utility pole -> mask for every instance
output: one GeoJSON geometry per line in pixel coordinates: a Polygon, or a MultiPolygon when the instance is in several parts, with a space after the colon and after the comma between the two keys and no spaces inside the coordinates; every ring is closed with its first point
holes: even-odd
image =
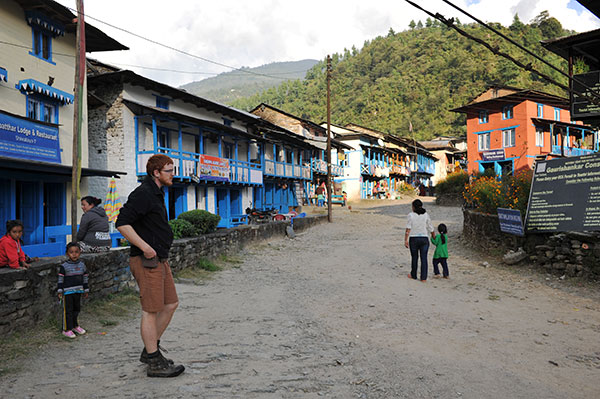
{"type": "Polygon", "coordinates": [[[327,73],[326,77],[327,85],[327,188],[328,210],[328,221],[332,223],[332,190],[331,167],[331,129],[330,125],[331,121],[330,94],[331,66],[331,58],[329,54],[327,57],[327,73]]]}
{"type": "Polygon", "coordinates": [[[414,137],[414,132],[413,128],[412,123],[413,122],[409,121],[409,129],[411,133],[413,142],[414,152],[414,164],[415,170],[414,174],[413,183],[416,184],[417,178],[418,164],[417,160],[418,156],[416,141],[414,137]]]}
{"type": "Polygon", "coordinates": [[[71,204],[71,214],[72,240],[76,241],[77,228],[78,202],[80,195],[79,185],[81,174],[81,134],[83,118],[83,87],[86,73],[85,40],[85,30],[83,0],[76,0],[77,15],[76,20],[77,25],[76,32],[76,52],[75,67],[74,90],[74,109],[73,130],[72,153],[71,204]]]}

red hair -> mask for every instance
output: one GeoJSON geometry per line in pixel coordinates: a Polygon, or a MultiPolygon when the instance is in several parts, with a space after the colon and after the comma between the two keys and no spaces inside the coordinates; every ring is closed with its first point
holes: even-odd
{"type": "Polygon", "coordinates": [[[162,154],[155,154],[149,158],[147,162],[146,169],[148,176],[153,177],[153,172],[156,170],[161,170],[166,165],[170,164],[174,164],[172,159],[166,155],[162,154]]]}

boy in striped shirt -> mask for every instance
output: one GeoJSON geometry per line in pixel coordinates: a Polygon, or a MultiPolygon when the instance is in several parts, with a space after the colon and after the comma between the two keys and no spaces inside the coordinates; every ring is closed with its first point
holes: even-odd
{"type": "Polygon", "coordinates": [[[66,252],[68,259],[59,267],[58,276],[58,297],[62,300],[63,308],[63,329],[62,333],[65,337],[72,338],[76,338],[76,333],[80,335],[87,333],[79,324],[77,319],[81,308],[81,296],[88,297],[89,290],[88,283],[88,274],[84,263],[79,259],[81,254],[81,249],[78,243],[74,242],[70,242],[66,247],[66,252]]]}

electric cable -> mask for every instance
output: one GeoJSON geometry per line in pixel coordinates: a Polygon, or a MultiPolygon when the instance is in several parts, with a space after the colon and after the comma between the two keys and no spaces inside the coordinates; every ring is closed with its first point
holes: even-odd
{"type": "MultiPolygon", "coordinates": [[[[215,61],[209,59],[201,56],[196,55],[169,45],[164,44],[152,39],[143,36],[123,28],[117,26],[94,17],[87,14],[83,13],[84,18],[88,18],[113,28],[154,44],[171,50],[203,61],[234,70],[249,74],[271,78],[284,80],[288,80],[285,78],[254,72],[240,68],[235,67],[215,61]]],[[[66,7],[77,15],[78,15],[77,10],[70,7],[66,7]]]]}
{"type": "Polygon", "coordinates": [[[518,43],[501,32],[472,15],[466,11],[455,5],[451,2],[447,0],[442,0],[442,1],[471,18],[483,26],[509,42],[528,54],[532,56],[545,64],[569,79],[576,82],[581,85],[587,89],[592,89],[583,82],[571,76],[567,73],[550,63],[523,46],[518,43]]]}
{"type": "Polygon", "coordinates": [[[454,18],[447,19],[439,13],[434,14],[410,0],[404,0],[409,4],[443,23],[447,26],[457,31],[461,35],[482,45],[495,54],[503,57],[509,60],[524,70],[531,72],[539,76],[548,82],[557,86],[570,93],[576,94],[587,99],[596,105],[600,106],[600,95],[590,90],[589,94],[584,94],[556,81],[549,76],[535,69],[530,62],[526,65],[508,54],[501,51],[497,46],[493,46],[483,40],[472,35],[454,25],[454,18]]]}

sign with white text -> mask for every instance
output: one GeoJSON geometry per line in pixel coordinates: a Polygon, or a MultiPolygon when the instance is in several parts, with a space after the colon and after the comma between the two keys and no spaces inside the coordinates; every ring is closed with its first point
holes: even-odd
{"type": "Polygon", "coordinates": [[[526,221],[526,228],[528,232],[595,231],[600,230],[600,154],[596,153],[590,155],[557,159],[536,162],[528,206],[526,221]]]}
{"type": "Polygon", "coordinates": [[[497,212],[499,220],[500,225],[500,229],[502,232],[520,236],[524,236],[524,229],[521,216],[521,212],[518,210],[503,208],[497,208],[497,212]]]}
{"type": "Polygon", "coordinates": [[[50,126],[0,113],[0,155],[15,158],[56,163],[61,163],[60,151],[59,136],[58,127],[50,126]]]}
{"type": "Polygon", "coordinates": [[[485,161],[501,161],[505,160],[505,153],[504,149],[497,149],[493,150],[483,151],[482,156],[482,160],[485,161]]]}

